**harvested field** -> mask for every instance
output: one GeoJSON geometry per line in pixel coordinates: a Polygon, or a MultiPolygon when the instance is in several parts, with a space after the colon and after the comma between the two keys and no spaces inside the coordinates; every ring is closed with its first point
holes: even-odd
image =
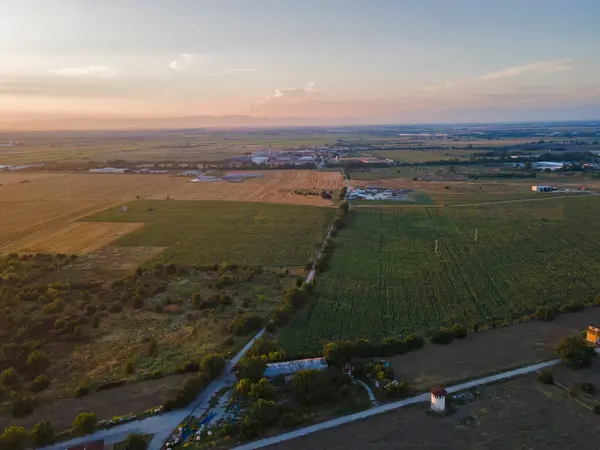
{"type": "Polygon", "coordinates": [[[58,253],[79,253],[84,254],[89,253],[143,226],[143,224],[137,223],[87,223],[75,222],[53,232],[27,235],[5,246],[3,250],[7,252],[58,253]]]}
{"type": "MultiPolygon", "coordinates": [[[[307,196],[294,194],[294,190],[311,190],[319,193],[323,190],[340,190],[344,185],[344,181],[340,172],[323,171],[295,171],[289,170],[256,172],[264,174],[264,178],[247,179],[241,183],[213,182],[204,182],[192,183],[188,178],[176,179],[168,191],[168,198],[182,200],[227,200],[250,201],[322,206],[332,206],[331,200],[322,199],[320,195],[313,195],[307,196]]],[[[150,199],[164,199],[166,194],[161,192],[154,195],[149,196],[150,199]]]]}
{"type": "Polygon", "coordinates": [[[555,386],[541,384],[535,375],[529,375],[502,383],[483,387],[474,391],[471,399],[458,406],[455,413],[442,418],[427,415],[428,404],[419,404],[276,445],[267,448],[271,450],[302,450],[312,448],[336,450],[375,448],[382,450],[402,448],[411,449],[481,450],[486,449],[575,449],[594,450],[598,448],[598,437],[600,432],[595,415],[555,386]]]}
{"type": "MultiPolygon", "coordinates": [[[[317,196],[306,196],[293,194],[293,190],[306,190],[339,189],[343,183],[340,172],[292,171],[267,171],[264,178],[247,180],[242,183],[191,183],[189,178],[159,175],[107,174],[46,174],[0,173],[0,248],[0,252],[22,252],[37,248],[60,252],[65,248],[64,241],[74,234],[68,230],[82,231],[81,225],[69,228],[76,220],[95,212],[139,198],[165,199],[212,199],[258,201],[307,205],[330,206],[332,202],[317,196]],[[29,245],[32,238],[35,245],[29,245]]],[[[109,226],[102,231],[95,226],[94,236],[102,235],[102,239],[82,238],[70,243],[68,249],[73,252],[89,252],[109,243],[112,230],[109,226]]],[[[121,230],[114,229],[113,237],[117,237],[121,230]]]]}

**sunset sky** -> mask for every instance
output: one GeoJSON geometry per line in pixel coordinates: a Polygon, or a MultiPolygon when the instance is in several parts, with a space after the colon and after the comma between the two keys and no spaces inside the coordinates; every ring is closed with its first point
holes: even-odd
{"type": "Polygon", "coordinates": [[[472,111],[475,117],[482,111],[499,120],[520,119],[520,110],[550,109],[564,111],[565,119],[576,118],[579,110],[600,111],[600,0],[151,0],[0,0],[0,122],[59,117],[163,117],[198,115],[249,115],[265,117],[358,118],[387,121],[437,120],[441,113],[472,111]]]}

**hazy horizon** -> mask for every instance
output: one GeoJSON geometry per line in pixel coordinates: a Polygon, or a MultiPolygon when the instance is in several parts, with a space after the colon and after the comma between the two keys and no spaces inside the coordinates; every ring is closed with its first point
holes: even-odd
{"type": "Polygon", "coordinates": [[[129,122],[216,116],[226,126],[244,117],[312,123],[407,123],[483,121],[579,120],[600,118],[600,31],[594,22],[600,15],[600,1],[581,0],[575,8],[566,0],[530,0],[526,9],[536,13],[525,16],[522,2],[511,0],[493,3],[470,0],[443,2],[432,0],[349,2],[340,0],[274,1],[222,0],[218,2],[182,0],[167,3],[131,0],[95,2],[90,0],[21,0],[0,5],[0,128],[63,128],[68,120],[88,120],[87,127],[120,120],[125,128],[129,122]]]}

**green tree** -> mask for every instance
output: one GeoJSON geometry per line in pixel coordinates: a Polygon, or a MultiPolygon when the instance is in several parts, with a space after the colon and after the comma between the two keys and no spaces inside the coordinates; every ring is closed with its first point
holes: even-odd
{"type": "Polygon", "coordinates": [[[24,428],[19,426],[12,426],[6,429],[0,437],[1,448],[7,450],[19,450],[24,448],[27,438],[27,434],[24,428]]]}
{"type": "Polygon", "coordinates": [[[589,367],[592,363],[592,359],[595,355],[595,351],[589,347],[587,343],[583,337],[578,335],[574,335],[572,336],[566,337],[557,345],[556,350],[559,357],[566,363],[568,367],[576,369],[589,367]]]}
{"type": "Polygon", "coordinates": [[[248,358],[246,357],[241,360],[238,364],[236,374],[238,379],[249,378],[251,381],[256,382],[263,378],[264,372],[266,368],[266,362],[262,361],[261,357],[252,357],[248,358]]]}
{"type": "Polygon", "coordinates": [[[205,374],[212,380],[218,377],[222,372],[226,364],[225,360],[222,355],[214,354],[209,354],[204,356],[200,362],[200,370],[205,374]]]}
{"type": "Polygon", "coordinates": [[[54,429],[49,421],[42,421],[35,425],[32,431],[32,438],[36,446],[39,447],[50,445],[54,443],[56,439],[54,429]]]}
{"type": "Polygon", "coordinates": [[[73,429],[77,434],[81,435],[85,435],[93,432],[95,426],[97,422],[96,414],[92,413],[87,413],[83,412],[76,416],[73,422],[73,429]]]}
{"type": "Polygon", "coordinates": [[[148,443],[144,435],[138,434],[130,434],[125,441],[125,450],[146,450],[148,443]]]}

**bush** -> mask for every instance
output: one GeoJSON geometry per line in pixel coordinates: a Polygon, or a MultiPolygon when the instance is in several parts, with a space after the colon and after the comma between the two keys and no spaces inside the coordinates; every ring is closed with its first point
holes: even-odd
{"type": "Polygon", "coordinates": [[[146,450],[148,443],[146,439],[143,435],[139,434],[129,434],[125,441],[125,450],[146,450]]]}
{"type": "Polygon", "coordinates": [[[562,305],[559,309],[560,313],[564,314],[567,313],[579,312],[585,309],[585,308],[584,304],[576,301],[572,301],[570,302],[562,305]]]}
{"type": "Polygon", "coordinates": [[[103,383],[99,384],[95,389],[96,392],[100,391],[107,390],[121,386],[126,383],[126,380],[112,380],[114,381],[110,381],[103,383]]]}
{"type": "Polygon", "coordinates": [[[37,404],[37,399],[34,397],[22,397],[24,398],[17,399],[12,402],[11,406],[12,418],[20,418],[25,417],[32,413],[35,408],[37,404]]]}
{"type": "Polygon", "coordinates": [[[200,362],[200,370],[212,380],[216,379],[222,373],[226,363],[225,359],[222,355],[214,354],[209,354],[204,356],[200,362]]]}
{"type": "Polygon", "coordinates": [[[425,342],[423,338],[419,336],[413,334],[409,334],[404,340],[408,346],[409,350],[417,350],[422,348],[425,344],[425,342]]]}
{"type": "Polygon", "coordinates": [[[454,337],[452,330],[447,328],[442,328],[434,333],[431,337],[430,340],[432,343],[437,344],[445,345],[449,344],[453,341],[454,337]]]}
{"type": "Polygon", "coordinates": [[[291,305],[287,303],[284,303],[279,305],[275,308],[271,314],[271,320],[278,326],[282,326],[287,325],[290,321],[293,315],[293,309],[291,305]]]}
{"type": "Polygon", "coordinates": [[[600,414],[600,405],[597,404],[593,406],[593,412],[596,414],[600,414]]]}
{"type": "Polygon", "coordinates": [[[219,302],[220,300],[220,304],[225,305],[225,306],[233,304],[233,300],[232,297],[226,294],[222,294],[220,297],[219,302]]]}
{"type": "Polygon", "coordinates": [[[467,336],[468,332],[466,327],[462,325],[454,324],[450,329],[451,332],[454,338],[459,339],[463,339],[467,336]]]}
{"type": "Polygon", "coordinates": [[[253,331],[260,329],[263,325],[262,323],[262,319],[259,315],[252,313],[245,313],[237,316],[231,323],[229,327],[230,332],[237,336],[243,336],[248,334],[253,331]]]}
{"type": "Polygon", "coordinates": [[[269,321],[266,326],[265,328],[267,333],[275,333],[276,331],[276,325],[274,321],[269,321]]]}
{"type": "Polygon", "coordinates": [[[253,357],[246,357],[241,360],[236,367],[236,377],[240,380],[246,378],[250,379],[251,381],[256,382],[263,378],[264,372],[266,368],[266,362],[262,360],[258,355],[253,357]]]}
{"type": "Polygon", "coordinates": [[[88,413],[82,412],[74,419],[73,424],[73,431],[80,435],[85,435],[93,432],[97,422],[96,414],[92,413],[88,413]]]}
{"type": "Polygon", "coordinates": [[[13,367],[9,367],[0,373],[0,385],[7,387],[14,387],[18,385],[20,381],[20,378],[18,373],[13,367]]]}
{"type": "Polygon", "coordinates": [[[299,309],[305,306],[308,300],[308,294],[306,290],[296,287],[287,290],[284,295],[283,300],[287,303],[291,305],[295,309],[299,309]]]}
{"type": "Polygon", "coordinates": [[[539,373],[538,377],[539,381],[543,383],[544,384],[553,384],[554,380],[553,376],[551,372],[547,370],[543,370],[539,373]]]}
{"type": "Polygon", "coordinates": [[[25,445],[27,438],[27,434],[24,428],[19,426],[12,426],[6,429],[0,437],[0,448],[7,450],[19,450],[25,447],[25,445]]]}
{"type": "Polygon", "coordinates": [[[198,372],[199,368],[199,363],[194,361],[186,361],[181,367],[176,370],[177,373],[189,373],[198,372]]]}
{"type": "Polygon", "coordinates": [[[535,312],[535,316],[537,320],[542,321],[551,321],[555,319],[555,311],[553,308],[546,306],[539,306],[536,310],[535,312]]]}
{"type": "Polygon", "coordinates": [[[570,368],[576,369],[589,367],[592,362],[592,358],[596,356],[594,349],[590,348],[584,338],[578,335],[575,335],[566,337],[557,345],[556,350],[558,355],[567,365],[570,368]]]}
{"type": "Polygon", "coordinates": [[[30,386],[30,390],[35,393],[38,393],[44,390],[49,387],[50,383],[50,382],[49,378],[45,375],[38,375],[33,381],[30,386]]]}
{"type": "Polygon", "coordinates": [[[281,414],[278,421],[278,425],[283,428],[291,428],[296,426],[301,423],[302,419],[296,414],[292,412],[286,412],[281,414]]]}
{"type": "Polygon", "coordinates": [[[214,286],[218,289],[222,289],[224,287],[232,285],[234,281],[232,277],[227,275],[221,275],[219,279],[214,286]]]}
{"type": "Polygon", "coordinates": [[[136,294],[132,299],[130,303],[130,306],[134,309],[139,309],[143,307],[144,306],[144,302],[142,297],[140,294],[136,294]]]}
{"type": "Polygon", "coordinates": [[[56,439],[54,429],[49,421],[42,421],[35,425],[32,431],[32,439],[36,446],[39,447],[51,445],[55,443],[56,439]]]}
{"type": "Polygon", "coordinates": [[[86,384],[82,384],[78,386],[75,391],[75,397],[78,398],[88,395],[90,393],[90,389],[88,385],[86,384]]]}
{"type": "Polygon", "coordinates": [[[590,395],[594,395],[596,391],[595,386],[593,383],[589,382],[585,382],[581,384],[580,387],[581,392],[583,392],[590,395]]]}
{"type": "Polygon", "coordinates": [[[386,395],[390,398],[399,398],[408,395],[408,387],[407,383],[394,380],[388,383],[385,388],[386,395]]]}
{"type": "Polygon", "coordinates": [[[29,354],[28,359],[28,364],[31,369],[36,373],[42,372],[48,368],[50,364],[49,357],[44,353],[38,350],[36,350],[29,354]]]}
{"type": "Polygon", "coordinates": [[[124,365],[123,367],[123,371],[125,375],[131,374],[134,373],[135,369],[133,362],[131,360],[127,360],[124,365]]]}
{"type": "Polygon", "coordinates": [[[185,407],[197,397],[201,391],[205,388],[208,381],[205,377],[200,375],[188,378],[184,381],[183,385],[174,396],[169,397],[163,404],[163,409],[165,412],[185,407]]]}
{"type": "Polygon", "coordinates": [[[274,425],[277,421],[278,417],[278,408],[275,402],[270,400],[266,400],[261,398],[254,402],[250,407],[248,412],[249,416],[256,420],[261,427],[266,427],[274,425]]]}

